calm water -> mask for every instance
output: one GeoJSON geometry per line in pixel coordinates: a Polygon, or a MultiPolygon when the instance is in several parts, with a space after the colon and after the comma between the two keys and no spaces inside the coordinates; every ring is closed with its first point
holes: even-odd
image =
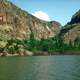
{"type": "Polygon", "coordinates": [[[30,57],[0,57],[0,80],[80,80],[80,56],[42,56],[36,57],[38,56],[34,56],[30,57]]]}

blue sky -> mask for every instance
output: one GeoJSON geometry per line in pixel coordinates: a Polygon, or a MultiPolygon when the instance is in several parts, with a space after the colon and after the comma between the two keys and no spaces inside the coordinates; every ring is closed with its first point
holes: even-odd
{"type": "Polygon", "coordinates": [[[66,24],[69,20],[70,21],[71,18],[74,13],[80,9],[80,0],[9,0],[14,3],[18,6],[24,10],[25,10],[32,14],[33,12],[33,14],[39,11],[46,13],[50,18],[50,20],[52,20],[59,21],[62,25],[66,24]]]}

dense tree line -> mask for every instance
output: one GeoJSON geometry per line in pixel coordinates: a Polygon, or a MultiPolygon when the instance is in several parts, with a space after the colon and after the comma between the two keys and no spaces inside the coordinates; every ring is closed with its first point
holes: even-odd
{"type": "Polygon", "coordinates": [[[62,39],[58,37],[54,37],[56,38],[44,39],[39,40],[41,41],[33,39],[32,39],[25,41],[24,42],[24,43],[26,47],[26,49],[27,49],[34,52],[38,51],[47,52],[50,54],[55,54],[55,52],[59,52],[59,54],[66,54],[66,52],[71,52],[71,53],[67,53],[69,54],[73,54],[72,53],[73,52],[77,53],[75,52],[80,52],[80,39],[79,38],[75,38],[77,39],[73,42],[70,41],[69,44],[65,44],[63,40],[64,39],[62,39]]]}
{"type": "MultiPolygon", "coordinates": [[[[62,41],[64,40],[59,37],[51,38],[47,39],[43,39],[39,40],[34,39],[34,37],[33,37],[28,40],[24,40],[22,41],[14,39],[7,40],[6,45],[4,47],[0,47],[0,53],[5,51],[6,52],[10,53],[11,54],[17,53],[21,50],[20,49],[28,50],[33,52],[36,53],[40,51],[43,52],[47,52],[49,54],[66,54],[66,52],[79,52],[80,50],[80,38],[76,38],[73,44],[70,40],[70,43],[68,44],[66,44],[62,41]],[[56,52],[58,53],[55,53],[56,52]]],[[[67,54],[72,54],[70,53],[69,53],[67,54]]]]}

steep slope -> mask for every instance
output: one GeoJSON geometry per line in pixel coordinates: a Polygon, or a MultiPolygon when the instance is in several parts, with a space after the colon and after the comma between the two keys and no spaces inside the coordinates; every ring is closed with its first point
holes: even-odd
{"type": "Polygon", "coordinates": [[[71,41],[74,45],[74,43],[76,39],[80,39],[80,10],[74,14],[71,19],[71,21],[62,28],[60,35],[63,39],[63,41],[66,43],[70,43],[71,41]]]}
{"type": "MultiPolygon", "coordinates": [[[[23,10],[20,8],[19,8],[12,3],[6,0],[0,0],[0,56],[6,56],[11,54],[12,56],[12,54],[17,55],[33,55],[33,53],[31,53],[36,49],[35,48],[33,45],[37,44],[36,43],[38,44],[40,40],[41,41],[43,39],[47,39],[53,37],[55,37],[60,31],[60,25],[61,27],[60,23],[59,23],[55,21],[48,22],[46,21],[41,20],[28,13],[28,12],[23,10]],[[33,51],[32,52],[28,52],[31,51],[33,51]],[[28,50],[29,50],[30,51],[26,51],[28,50]],[[30,49],[31,48],[33,49],[30,49]]],[[[37,46],[36,47],[37,49],[37,46]]]]}
{"type": "Polygon", "coordinates": [[[46,39],[50,37],[54,37],[58,32],[59,34],[60,26],[61,26],[60,23],[56,22],[57,21],[48,22],[40,20],[32,15],[25,11],[24,11],[16,6],[10,2],[6,0],[0,0],[0,38],[5,40],[5,39],[7,40],[12,38],[21,39],[19,40],[25,39],[29,39],[31,35],[33,35],[35,39],[39,39],[43,38],[46,39]]]}

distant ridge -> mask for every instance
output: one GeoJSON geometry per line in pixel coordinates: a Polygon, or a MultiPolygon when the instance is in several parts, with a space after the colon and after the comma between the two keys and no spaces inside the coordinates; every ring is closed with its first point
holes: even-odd
{"type": "Polygon", "coordinates": [[[61,31],[61,33],[60,33],[62,37],[64,42],[67,43],[73,42],[72,43],[73,45],[75,41],[77,38],[79,42],[80,40],[80,10],[78,10],[72,17],[70,22],[67,22],[69,23],[65,25],[61,31]]]}

